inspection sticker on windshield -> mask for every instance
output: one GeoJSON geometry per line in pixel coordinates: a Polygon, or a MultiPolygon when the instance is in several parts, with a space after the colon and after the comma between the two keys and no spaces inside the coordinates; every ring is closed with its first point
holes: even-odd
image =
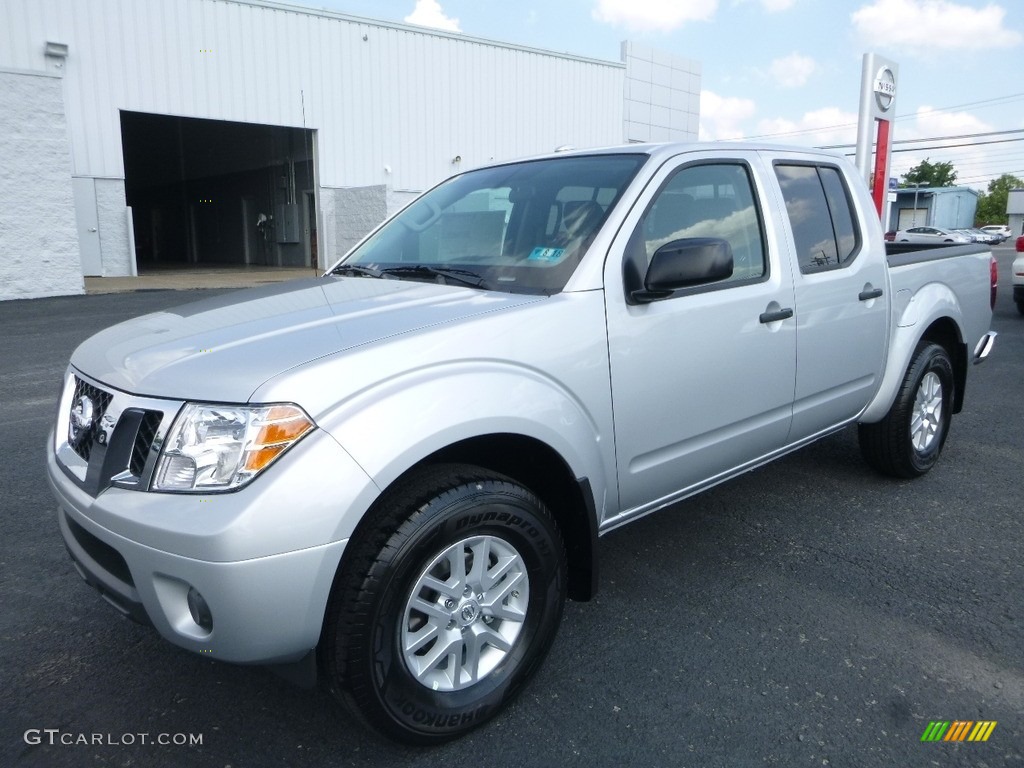
{"type": "Polygon", "coordinates": [[[565,248],[535,247],[528,257],[528,261],[542,262],[547,263],[556,263],[561,260],[565,252],[565,248]]]}

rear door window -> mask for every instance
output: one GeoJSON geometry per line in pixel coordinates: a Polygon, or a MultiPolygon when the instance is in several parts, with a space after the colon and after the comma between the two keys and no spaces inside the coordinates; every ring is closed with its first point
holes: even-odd
{"type": "Polygon", "coordinates": [[[860,239],[847,187],[840,171],[832,166],[808,164],[791,164],[777,163],[775,167],[790,221],[800,270],[805,273],[839,268],[849,263],[859,251],[860,239]]]}

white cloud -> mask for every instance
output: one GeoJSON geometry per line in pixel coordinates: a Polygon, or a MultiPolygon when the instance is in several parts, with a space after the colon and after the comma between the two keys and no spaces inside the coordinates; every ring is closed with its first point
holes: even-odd
{"type": "MultiPolygon", "coordinates": [[[[917,144],[904,147],[912,151],[894,153],[892,159],[891,177],[901,177],[910,169],[927,158],[932,162],[951,162],[958,174],[958,182],[983,189],[987,182],[981,179],[998,165],[998,146],[979,145],[935,150],[926,148],[916,149],[917,144]]],[[[896,123],[893,135],[894,141],[911,139],[966,135],[994,131],[995,127],[967,112],[934,111],[931,106],[922,106],[917,109],[913,120],[902,120],[896,123]]],[[[934,142],[938,144],[967,144],[970,140],[950,139],[934,142]]]]}
{"type": "Polygon", "coordinates": [[[827,107],[805,113],[798,121],[781,118],[764,119],[758,122],[756,135],[764,137],[765,141],[812,146],[833,145],[849,143],[856,139],[857,114],[834,107],[827,107]]]}
{"type": "Polygon", "coordinates": [[[404,17],[404,21],[411,24],[460,33],[459,19],[446,16],[438,0],[417,0],[414,9],[410,15],[404,17]]]}
{"type": "Polygon", "coordinates": [[[735,6],[756,2],[768,13],[774,13],[786,11],[790,9],[796,5],[797,0],[732,0],[732,5],[735,6]]]}
{"type": "Polygon", "coordinates": [[[813,59],[795,52],[775,60],[771,64],[769,70],[772,77],[776,84],[784,88],[799,88],[806,84],[811,76],[817,69],[817,64],[813,59]]]}
{"type": "Polygon", "coordinates": [[[591,16],[598,21],[615,26],[623,26],[634,32],[671,31],[689,22],[710,20],[717,10],[718,0],[598,0],[591,16]]]}
{"type": "Polygon", "coordinates": [[[862,38],[875,46],[898,46],[920,50],[985,49],[1016,46],[1024,39],[1021,34],[1004,26],[1005,9],[994,3],[978,8],[943,0],[875,0],[871,4],[863,6],[851,15],[851,21],[862,38]]]}
{"type": "Polygon", "coordinates": [[[744,134],[741,124],[754,116],[757,107],[752,100],[733,97],[722,97],[710,91],[704,90],[701,92],[699,138],[703,141],[707,141],[743,138],[744,134]]]}
{"type": "MultiPolygon", "coordinates": [[[[995,130],[992,126],[967,112],[935,111],[933,107],[925,105],[917,109],[912,129],[916,135],[906,138],[913,138],[917,136],[951,136],[987,132],[995,130]]],[[[903,124],[898,122],[897,129],[903,124]]]]}

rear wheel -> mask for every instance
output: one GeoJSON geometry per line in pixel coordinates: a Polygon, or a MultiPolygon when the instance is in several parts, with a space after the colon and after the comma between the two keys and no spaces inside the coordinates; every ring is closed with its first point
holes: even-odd
{"type": "Polygon", "coordinates": [[[947,435],[951,418],[955,382],[952,364],[948,352],[940,345],[923,340],[917,348],[892,407],[883,420],[873,424],[860,424],[859,429],[859,441],[862,454],[869,465],[882,473],[897,477],[912,478],[925,474],[937,461],[947,435]]]}
{"type": "Polygon", "coordinates": [[[1023,315],[1024,315],[1024,301],[1018,301],[1020,302],[1016,302],[1016,306],[1019,313],[1023,315]]]}
{"type": "Polygon", "coordinates": [[[386,492],[348,548],[332,594],[321,645],[321,661],[329,686],[352,711],[388,736],[412,743],[430,744],[457,737],[487,721],[514,697],[539,666],[556,634],[565,599],[566,569],[563,543],[553,518],[536,496],[506,477],[467,465],[438,465],[416,471],[396,489],[386,492]]]}

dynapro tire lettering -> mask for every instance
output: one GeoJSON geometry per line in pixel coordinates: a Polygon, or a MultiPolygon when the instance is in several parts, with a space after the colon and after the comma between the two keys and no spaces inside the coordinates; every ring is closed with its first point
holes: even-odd
{"type": "Polygon", "coordinates": [[[442,729],[453,729],[467,726],[487,719],[490,708],[487,704],[467,712],[457,713],[441,713],[426,709],[403,697],[398,699],[395,703],[395,708],[404,716],[420,727],[442,729]]]}

